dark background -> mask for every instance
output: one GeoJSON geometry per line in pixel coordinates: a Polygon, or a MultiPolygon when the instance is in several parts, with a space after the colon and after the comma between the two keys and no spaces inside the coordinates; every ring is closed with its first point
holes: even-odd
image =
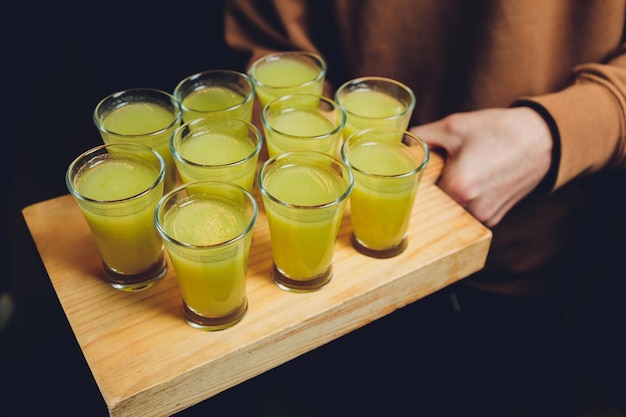
{"type": "MultiPolygon", "coordinates": [[[[171,91],[184,76],[212,68],[244,69],[245,58],[227,50],[223,38],[223,0],[210,0],[200,3],[154,3],[148,5],[84,2],[70,6],[57,2],[14,3],[2,9],[2,66],[4,141],[2,178],[6,193],[1,222],[3,243],[0,291],[9,291],[15,307],[9,324],[0,330],[0,417],[42,414],[77,416],[105,416],[109,414],[57,298],[20,211],[26,206],[68,193],[64,183],[65,169],[75,156],[102,142],[91,118],[94,107],[105,95],[128,88],[151,87],[171,91]]],[[[605,292],[590,291],[581,311],[574,314],[572,330],[565,331],[558,342],[543,346],[541,337],[524,339],[514,322],[526,323],[530,317],[511,312],[515,308],[497,301],[477,298],[485,306],[469,323],[452,312],[446,294],[436,294],[352,334],[180,413],[181,416],[214,415],[229,410],[234,415],[305,415],[313,409],[330,415],[339,410],[357,410],[364,415],[393,415],[408,404],[417,414],[432,416],[447,411],[488,410],[499,416],[560,416],[587,394],[588,358],[591,352],[593,364],[621,372],[602,376],[609,388],[624,380],[623,344],[618,344],[624,334],[624,276],[623,267],[625,223],[623,198],[624,176],[612,184],[621,184],[622,189],[595,190],[606,200],[598,210],[599,227],[605,227],[609,250],[604,252],[597,271],[613,288],[605,292]],[[491,340],[489,330],[512,328],[504,339],[491,340]],[[622,218],[621,224],[609,223],[609,218],[622,218]],[[531,351],[526,360],[513,356],[531,351]],[[411,385],[391,383],[409,378],[411,385]],[[304,411],[298,406],[316,404],[304,411]],[[486,359],[497,366],[488,369],[486,359]]],[[[541,331],[540,327],[527,330],[534,337],[541,331]]],[[[531,317],[529,322],[542,323],[541,317],[531,317]]],[[[614,398],[624,393],[615,387],[614,398]]]]}

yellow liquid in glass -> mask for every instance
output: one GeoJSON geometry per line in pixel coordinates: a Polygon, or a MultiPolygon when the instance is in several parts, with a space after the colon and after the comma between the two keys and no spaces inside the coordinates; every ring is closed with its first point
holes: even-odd
{"type": "MultiPolygon", "coordinates": [[[[418,182],[415,175],[405,178],[390,179],[385,181],[368,179],[365,175],[353,170],[355,181],[354,187],[350,197],[351,211],[351,223],[353,232],[358,239],[369,248],[375,250],[383,250],[391,248],[401,243],[408,230],[411,214],[418,186],[418,182]]],[[[372,144],[351,150],[349,158],[352,166],[373,174],[391,176],[411,172],[417,168],[417,164],[402,148],[401,144],[372,144]]]]}
{"type": "Polygon", "coordinates": [[[317,82],[312,82],[319,75],[320,69],[297,61],[286,59],[269,61],[256,68],[253,78],[259,81],[262,85],[256,84],[256,95],[263,106],[273,99],[284,95],[301,93],[318,95],[322,95],[323,85],[323,78],[317,82]]]}
{"type": "MultiPolygon", "coordinates": [[[[293,280],[306,280],[326,272],[332,263],[335,243],[341,220],[345,203],[343,201],[339,207],[316,209],[272,208],[272,205],[265,205],[270,229],[273,259],[276,267],[293,280]]],[[[336,174],[328,170],[306,166],[291,165],[282,168],[268,178],[264,185],[268,192],[282,201],[301,206],[314,206],[329,203],[338,199],[345,191],[343,180],[337,178],[336,174]]]]}
{"type": "Polygon", "coordinates": [[[253,186],[257,158],[251,158],[247,163],[230,166],[220,166],[241,161],[249,157],[255,150],[256,145],[246,136],[241,136],[218,133],[203,133],[197,134],[181,143],[178,152],[184,159],[202,165],[213,165],[209,167],[194,166],[176,161],[182,181],[187,182],[204,179],[235,183],[250,191],[253,186]]]}
{"type": "Polygon", "coordinates": [[[394,127],[404,130],[408,127],[408,117],[399,119],[385,120],[399,115],[406,111],[406,107],[397,99],[387,94],[373,90],[362,89],[353,91],[346,95],[341,99],[341,103],[348,113],[344,133],[345,138],[356,132],[367,128],[376,127],[394,127]]]}
{"type": "MultiPolygon", "coordinates": [[[[223,316],[238,308],[245,298],[246,284],[247,262],[252,234],[250,232],[244,239],[231,245],[216,249],[210,254],[201,253],[194,257],[188,254],[195,250],[202,253],[203,249],[173,250],[168,251],[176,274],[182,297],[189,308],[198,314],[207,317],[216,317],[223,316]]],[[[192,245],[216,245],[239,236],[248,226],[250,221],[241,208],[226,200],[212,197],[200,198],[196,197],[168,212],[163,223],[164,230],[175,239],[192,245]]]]}
{"type": "MultiPolygon", "coordinates": [[[[162,241],[154,225],[154,211],[163,191],[161,185],[147,194],[136,199],[119,203],[106,203],[109,207],[96,210],[88,208],[89,202],[80,204],[102,258],[109,268],[121,274],[137,274],[147,269],[157,261],[162,251],[162,241]]],[[[74,187],[82,196],[99,200],[120,200],[134,196],[149,188],[156,180],[159,174],[153,167],[135,160],[111,159],[102,162],[80,176],[74,187]]]]}
{"type": "Polygon", "coordinates": [[[103,134],[104,143],[132,142],[140,143],[156,150],[164,159],[166,166],[165,190],[169,191],[174,187],[176,180],[176,168],[169,149],[169,140],[171,135],[176,127],[173,123],[176,116],[167,109],[154,103],[133,103],[114,110],[101,122],[103,126],[110,134],[103,134]],[[171,128],[160,132],[171,124],[171,128]]]}
{"type": "Polygon", "coordinates": [[[326,117],[318,113],[299,110],[293,110],[280,113],[272,117],[270,121],[272,129],[265,129],[268,151],[270,157],[286,152],[296,150],[315,150],[335,156],[341,133],[337,132],[332,135],[328,134],[338,127],[326,117]],[[326,137],[319,137],[326,135],[326,137]]]}
{"type": "Polygon", "coordinates": [[[244,104],[246,97],[231,89],[219,86],[209,86],[193,92],[184,98],[182,102],[183,108],[183,121],[187,122],[194,119],[205,117],[227,117],[243,119],[250,122],[252,114],[252,109],[253,101],[251,100],[244,104]]]}

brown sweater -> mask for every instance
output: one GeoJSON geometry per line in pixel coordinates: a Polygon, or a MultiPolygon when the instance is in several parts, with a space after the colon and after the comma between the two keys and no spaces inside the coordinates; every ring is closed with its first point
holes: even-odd
{"type": "MultiPolygon", "coordinates": [[[[327,60],[329,91],[350,78],[367,75],[386,76],[403,82],[414,90],[417,101],[411,125],[437,120],[451,113],[493,107],[527,105],[536,108],[551,125],[555,142],[553,169],[544,182],[545,190],[539,190],[519,204],[493,229],[494,237],[485,269],[466,281],[501,291],[518,293],[533,292],[584,267],[586,232],[594,227],[587,218],[588,189],[593,188],[594,172],[626,168],[626,51],[623,38],[626,3],[618,0],[587,1],[583,2],[531,0],[433,1],[409,0],[283,0],[263,1],[228,0],[226,11],[226,40],[232,48],[251,54],[250,61],[270,51],[300,49],[318,52],[327,60]]],[[[620,183],[621,190],[626,192],[626,184],[620,183]]]]}

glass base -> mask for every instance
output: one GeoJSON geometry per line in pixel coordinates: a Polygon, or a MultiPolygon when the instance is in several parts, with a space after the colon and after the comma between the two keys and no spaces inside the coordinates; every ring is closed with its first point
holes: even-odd
{"type": "Polygon", "coordinates": [[[281,289],[293,292],[309,292],[318,290],[330,282],[332,275],[332,268],[328,268],[328,270],[323,273],[306,280],[295,280],[287,276],[278,269],[274,263],[272,266],[271,274],[274,281],[281,289]]]}
{"type": "Polygon", "coordinates": [[[183,301],[181,309],[186,322],[192,327],[200,330],[213,331],[223,330],[233,326],[242,320],[246,314],[248,309],[248,305],[247,298],[244,297],[244,299],[241,305],[226,315],[218,317],[206,317],[198,314],[188,307],[188,305],[183,301]]]}
{"type": "Polygon", "coordinates": [[[380,250],[376,250],[369,248],[359,241],[353,233],[351,237],[352,246],[359,252],[367,256],[375,258],[382,259],[394,257],[398,255],[403,252],[407,248],[408,244],[408,240],[406,237],[397,245],[393,247],[386,249],[380,250]]]}
{"type": "Polygon", "coordinates": [[[158,260],[148,269],[138,274],[126,275],[128,274],[121,274],[113,270],[103,263],[105,273],[105,277],[108,283],[115,289],[128,292],[135,292],[145,290],[155,285],[164,278],[167,272],[167,263],[163,252],[162,252],[158,260]]]}

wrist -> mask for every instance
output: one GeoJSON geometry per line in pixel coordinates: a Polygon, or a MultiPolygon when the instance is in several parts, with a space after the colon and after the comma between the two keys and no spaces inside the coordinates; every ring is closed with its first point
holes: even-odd
{"type": "Polygon", "coordinates": [[[525,107],[533,111],[538,117],[534,118],[537,124],[533,127],[532,131],[538,136],[538,140],[549,144],[550,148],[550,159],[549,166],[544,176],[535,189],[535,192],[544,193],[550,193],[555,187],[560,159],[560,142],[558,129],[555,121],[546,109],[542,106],[531,101],[519,101],[514,103],[511,107],[525,107]]]}

